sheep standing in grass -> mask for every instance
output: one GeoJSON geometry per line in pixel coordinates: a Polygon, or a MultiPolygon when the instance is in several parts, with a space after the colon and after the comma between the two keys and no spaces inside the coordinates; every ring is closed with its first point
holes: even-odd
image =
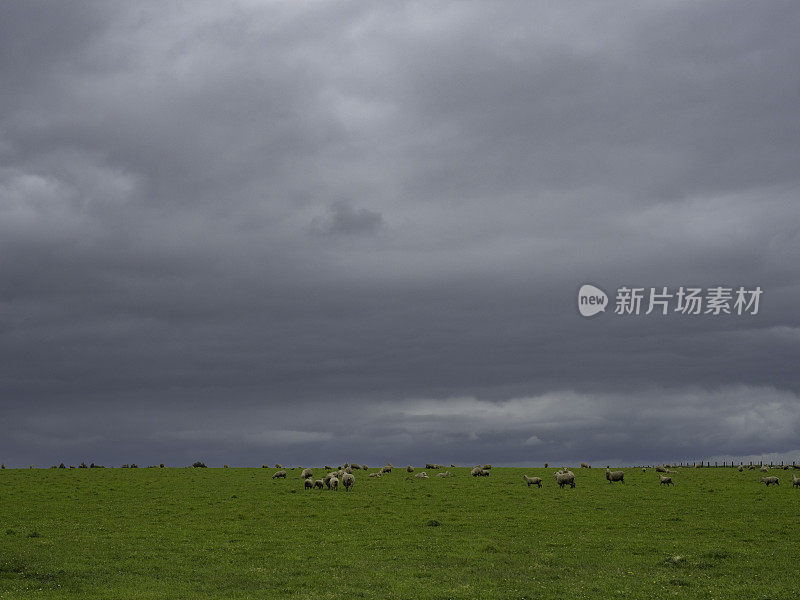
{"type": "Polygon", "coordinates": [[[304,489],[313,489],[314,485],[314,480],[311,478],[306,478],[304,481],[304,489]]]}
{"type": "Polygon", "coordinates": [[[429,478],[429,477],[425,471],[424,471],[414,475],[414,478],[421,479],[429,478]]]}
{"type": "Polygon", "coordinates": [[[336,491],[338,490],[338,486],[339,482],[338,478],[334,476],[329,481],[329,489],[336,491]]]}
{"type": "Polygon", "coordinates": [[[661,473],[666,473],[668,468],[660,466],[656,466],[655,469],[656,472],[661,473]]]}
{"type": "Polygon", "coordinates": [[[284,478],[285,479],[287,474],[285,470],[280,470],[278,471],[277,471],[273,474],[272,479],[280,478],[284,478]]]}
{"type": "Polygon", "coordinates": [[[616,482],[621,482],[624,484],[624,471],[617,471],[611,472],[607,466],[606,471],[606,478],[609,483],[616,482]]]}
{"type": "Polygon", "coordinates": [[[304,469],[301,474],[301,478],[304,479],[312,478],[313,477],[313,473],[312,469],[308,468],[304,469]]]}
{"type": "Polygon", "coordinates": [[[362,464],[361,466],[362,470],[366,471],[368,470],[368,466],[366,464],[362,464]]]}
{"type": "Polygon", "coordinates": [[[482,470],[480,466],[476,466],[471,469],[470,474],[474,477],[479,476],[481,471],[482,470]]]}
{"type": "Polygon", "coordinates": [[[414,471],[414,467],[410,465],[409,464],[406,468],[407,472],[409,473],[413,473],[414,471]]]}
{"type": "Polygon", "coordinates": [[[381,471],[379,472],[384,473],[391,472],[393,467],[388,465],[381,467],[381,471]]]}
{"type": "Polygon", "coordinates": [[[565,472],[557,472],[554,474],[559,487],[563,488],[565,485],[569,485],[571,488],[575,488],[575,475],[570,471],[565,472]]]}
{"type": "Polygon", "coordinates": [[[450,477],[451,475],[452,474],[448,471],[444,472],[437,473],[437,477],[450,477]]]}
{"type": "Polygon", "coordinates": [[[376,473],[371,473],[370,472],[369,477],[376,478],[380,478],[382,474],[382,472],[374,472],[376,473]]]}
{"type": "Polygon", "coordinates": [[[536,485],[541,488],[542,484],[542,479],[538,477],[530,477],[526,475],[523,475],[523,478],[529,488],[532,485],[536,485]]]}
{"type": "Polygon", "coordinates": [[[770,476],[768,477],[761,477],[759,481],[763,484],[764,482],[767,487],[771,484],[779,485],[779,481],[778,477],[774,476],[770,476]]]}
{"type": "Polygon", "coordinates": [[[760,471],[765,473],[769,471],[769,468],[765,465],[764,465],[760,467],[760,471]]]}
{"type": "Polygon", "coordinates": [[[659,479],[661,484],[668,485],[666,486],[673,485],[674,487],[674,484],[671,477],[669,476],[664,476],[659,474],[659,479]]]}
{"type": "Polygon", "coordinates": [[[740,465],[739,464],[738,469],[739,472],[743,472],[743,470],[744,470],[742,465],[740,465]]]}
{"type": "Polygon", "coordinates": [[[580,467],[583,468],[590,468],[590,466],[585,462],[581,462],[580,467]]]}
{"type": "Polygon", "coordinates": [[[342,478],[342,482],[347,492],[351,488],[354,483],[355,479],[354,475],[351,473],[345,473],[342,478]]]}
{"type": "Polygon", "coordinates": [[[314,488],[322,489],[325,487],[324,482],[322,479],[319,479],[314,482],[314,488]]]}
{"type": "Polygon", "coordinates": [[[793,488],[796,487],[800,487],[800,478],[799,478],[793,474],[792,475],[792,482],[793,488]]]}

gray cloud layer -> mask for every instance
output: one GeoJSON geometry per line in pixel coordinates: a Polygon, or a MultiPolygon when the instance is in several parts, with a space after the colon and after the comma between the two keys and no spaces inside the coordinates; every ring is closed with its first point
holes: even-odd
{"type": "Polygon", "coordinates": [[[568,460],[667,460],[798,452],[800,328],[796,310],[800,248],[800,90],[797,65],[800,11],[793,2],[681,4],[644,3],[531,5],[515,3],[255,4],[81,3],[80,8],[10,1],[0,8],[0,398],[12,434],[0,441],[0,458],[7,463],[79,461],[186,463],[196,456],[232,463],[415,460],[517,463],[568,460]],[[579,317],[574,292],[587,280],[613,292],[618,286],[759,285],[765,290],[760,315],[745,317],[579,317]]]}

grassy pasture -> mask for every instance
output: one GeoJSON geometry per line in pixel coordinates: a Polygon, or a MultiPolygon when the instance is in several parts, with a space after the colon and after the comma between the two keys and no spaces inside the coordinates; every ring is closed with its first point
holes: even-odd
{"type": "Polygon", "coordinates": [[[148,469],[0,470],[0,598],[162,599],[227,598],[510,598],[711,598],[786,599],[798,597],[800,546],[800,489],[791,489],[791,471],[771,471],[782,479],[780,487],[759,485],[760,472],[726,468],[680,469],[672,489],[660,485],[653,470],[626,469],[625,484],[607,484],[603,469],[576,469],[577,488],[557,488],[550,469],[494,468],[489,478],[472,478],[466,468],[450,469],[454,478],[417,480],[399,468],[377,480],[358,470],[353,491],[304,491],[298,470],[288,471],[287,480],[271,480],[272,469],[148,469]],[[522,473],[543,477],[543,488],[525,486],[522,473]]]}

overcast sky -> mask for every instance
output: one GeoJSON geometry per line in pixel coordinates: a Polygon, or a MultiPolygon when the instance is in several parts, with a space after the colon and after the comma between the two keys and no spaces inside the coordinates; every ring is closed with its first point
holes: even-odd
{"type": "Polygon", "coordinates": [[[200,458],[211,465],[437,462],[515,464],[606,462],[625,464],[704,459],[800,458],[800,6],[795,2],[448,2],[392,3],[44,2],[13,0],[0,5],[0,460],[8,465],[94,462],[184,465],[200,458]],[[619,287],[762,287],[758,315],[669,314],[580,316],[576,290],[589,281],[614,296],[619,287]]]}

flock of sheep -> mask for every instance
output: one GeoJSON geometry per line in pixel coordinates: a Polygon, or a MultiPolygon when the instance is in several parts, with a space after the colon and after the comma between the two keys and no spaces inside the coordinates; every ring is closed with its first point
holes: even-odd
{"type": "MultiPolygon", "coordinates": [[[[335,470],[327,464],[324,468],[328,472],[323,479],[314,479],[313,469],[301,467],[301,477],[304,481],[304,489],[321,489],[338,490],[340,483],[348,492],[356,482],[353,470],[368,470],[368,466],[346,463],[335,470]]],[[[565,466],[553,473],[556,483],[562,488],[566,486],[575,488],[575,474],[565,466]]],[[[655,466],[654,470],[661,485],[674,486],[671,475],[678,472],[670,469],[670,465],[655,466]]],[[[605,477],[609,484],[617,482],[625,484],[624,471],[611,471],[608,465],[605,470],[605,477]]],[[[469,473],[474,477],[489,477],[492,465],[486,464],[473,467],[469,473]]],[[[383,474],[392,472],[394,466],[390,463],[367,475],[372,478],[380,478],[383,474]]],[[[523,475],[523,479],[527,486],[535,485],[541,489],[543,482],[542,478],[523,475]]],[[[408,465],[405,470],[417,479],[428,479],[429,475],[424,471],[416,473],[414,466],[408,465]]],[[[767,487],[771,485],[779,485],[779,478],[775,476],[760,477],[760,483],[764,483],[767,487]]],[[[273,474],[272,479],[287,478],[287,472],[281,465],[276,464],[277,471],[273,474]]],[[[426,469],[434,470],[445,469],[444,465],[426,462],[426,469]]],[[[792,487],[800,487],[800,478],[792,474],[792,487]]],[[[437,473],[438,478],[452,477],[450,470],[437,473]]],[[[766,465],[759,468],[763,472],[770,471],[766,465]]],[[[586,463],[581,463],[581,468],[592,468],[586,463]]],[[[741,472],[745,469],[740,465],[737,470],[741,472]]],[[[791,465],[795,468],[800,469],[800,465],[791,465]]],[[[643,467],[641,472],[647,472],[647,468],[643,467]]],[[[788,465],[780,468],[788,469],[788,465]]]]}

